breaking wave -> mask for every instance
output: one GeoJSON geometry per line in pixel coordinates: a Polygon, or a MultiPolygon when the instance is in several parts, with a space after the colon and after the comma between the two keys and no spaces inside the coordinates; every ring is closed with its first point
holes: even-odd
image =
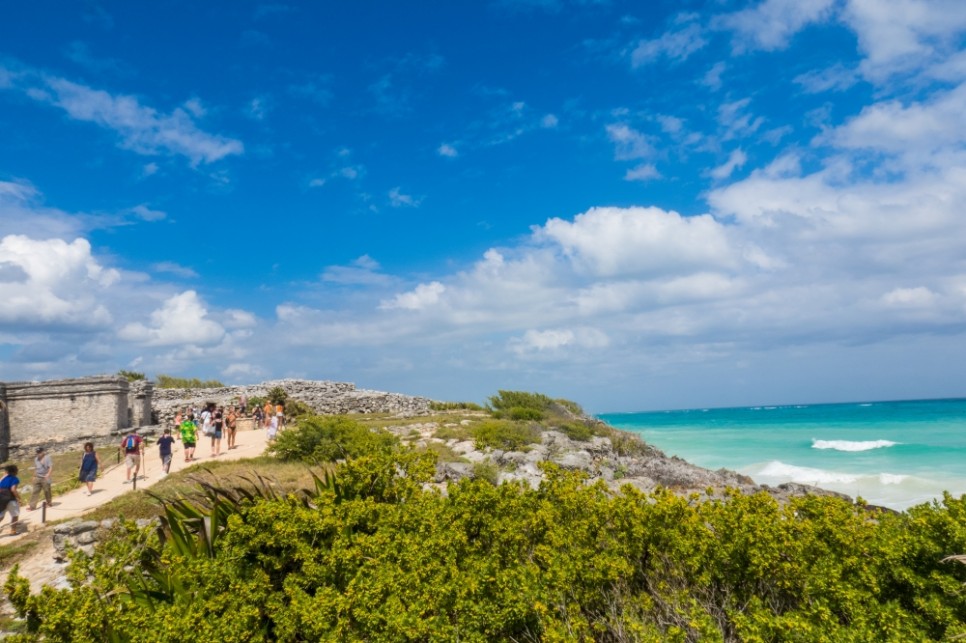
{"type": "Polygon", "coordinates": [[[812,448],[852,452],[858,452],[881,448],[886,448],[894,446],[900,443],[887,440],[861,441],[835,440],[823,440],[813,439],[812,448]]]}

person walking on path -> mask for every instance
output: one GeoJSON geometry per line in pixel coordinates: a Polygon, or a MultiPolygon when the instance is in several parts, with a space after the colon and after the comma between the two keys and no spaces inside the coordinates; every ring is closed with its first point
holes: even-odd
{"type": "Polygon", "coordinates": [[[185,456],[185,462],[189,462],[193,460],[194,453],[197,441],[197,426],[194,421],[194,417],[193,413],[189,413],[186,420],[183,421],[179,428],[185,456]]]}
{"type": "Polygon", "coordinates": [[[9,465],[5,467],[6,475],[0,481],[0,522],[5,513],[11,515],[10,533],[14,535],[18,534],[19,506],[22,501],[18,490],[19,480],[17,476],[19,468],[15,465],[9,465]]]}
{"type": "Polygon", "coordinates": [[[48,507],[52,505],[51,477],[53,468],[51,457],[46,452],[44,447],[37,447],[34,463],[34,476],[31,496],[28,509],[32,511],[36,509],[37,501],[42,491],[48,507]]]}
{"type": "Polygon", "coordinates": [[[230,450],[235,448],[235,442],[238,416],[235,411],[235,407],[230,407],[225,423],[227,436],[227,449],[230,450]]]}
{"type": "Polygon", "coordinates": [[[224,418],[223,407],[217,407],[212,414],[210,438],[211,436],[211,456],[216,457],[220,455],[221,443],[223,435],[224,425],[224,418]]]}
{"type": "Polygon", "coordinates": [[[274,415],[274,408],[271,401],[266,400],[266,401],[263,407],[263,417],[264,427],[268,428],[270,422],[270,418],[274,415]]]}
{"type": "Polygon", "coordinates": [[[127,470],[127,476],[125,484],[131,483],[132,479],[132,470],[136,480],[140,468],[141,460],[144,450],[144,444],[142,439],[137,433],[137,429],[133,428],[130,432],[123,440],[121,444],[121,448],[125,455],[125,459],[127,470]]]}
{"type": "Polygon", "coordinates": [[[171,429],[165,428],[162,437],[158,438],[159,452],[161,458],[163,475],[167,475],[169,473],[172,459],[172,446],[174,442],[174,439],[171,435],[171,429]]]}
{"type": "Polygon", "coordinates": [[[93,495],[93,484],[96,479],[99,466],[99,459],[95,451],[93,442],[86,442],[84,445],[84,451],[81,462],[79,478],[81,482],[86,483],[87,489],[86,495],[93,495]]]}

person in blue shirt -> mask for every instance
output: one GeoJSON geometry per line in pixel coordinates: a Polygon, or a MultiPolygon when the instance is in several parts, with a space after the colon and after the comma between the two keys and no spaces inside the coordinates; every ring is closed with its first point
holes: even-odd
{"type": "Polygon", "coordinates": [[[171,435],[171,430],[168,428],[164,428],[163,436],[158,439],[159,453],[162,460],[162,469],[164,475],[168,474],[170,469],[172,457],[172,446],[175,440],[171,435]]]}
{"type": "Polygon", "coordinates": [[[4,513],[8,513],[11,517],[10,529],[12,534],[18,534],[19,505],[22,501],[18,489],[20,481],[17,476],[19,468],[15,465],[9,465],[5,467],[6,474],[0,481],[0,513],[0,520],[2,520],[4,513]]]}
{"type": "Polygon", "coordinates": [[[93,442],[85,442],[80,468],[79,477],[81,482],[86,483],[87,489],[86,495],[93,495],[93,484],[97,477],[98,468],[100,464],[99,459],[95,451],[93,442]]]}

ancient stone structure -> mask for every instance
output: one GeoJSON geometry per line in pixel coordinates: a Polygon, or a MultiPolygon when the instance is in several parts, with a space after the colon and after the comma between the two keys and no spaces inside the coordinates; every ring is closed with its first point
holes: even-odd
{"type": "Polygon", "coordinates": [[[95,376],[91,377],[40,382],[16,382],[0,383],[0,461],[5,461],[12,456],[27,455],[37,446],[42,445],[55,449],[59,446],[75,447],[79,442],[90,440],[101,441],[132,426],[143,426],[151,423],[153,385],[149,382],[140,382],[133,388],[125,378],[113,376],[95,376]]]}

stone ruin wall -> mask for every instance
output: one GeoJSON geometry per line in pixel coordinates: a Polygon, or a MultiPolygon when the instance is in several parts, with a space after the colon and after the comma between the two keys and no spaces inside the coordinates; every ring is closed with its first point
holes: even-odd
{"type": "Polygon", "coordinates": [[[132,413],[129,406],[130,385],[126,379],[112,376],[96,376],[92,377],[41,382],[26,382],[4,383],[0,389],[0,403],[4,408],[1,421],[5,424],[0,432],[0,456],[19,457],[31,455],[36,447],[42,445],[55,450],[60,445],[73,447],[79,442],[90,440],[99,442],[131,426],[132,413]]]}

